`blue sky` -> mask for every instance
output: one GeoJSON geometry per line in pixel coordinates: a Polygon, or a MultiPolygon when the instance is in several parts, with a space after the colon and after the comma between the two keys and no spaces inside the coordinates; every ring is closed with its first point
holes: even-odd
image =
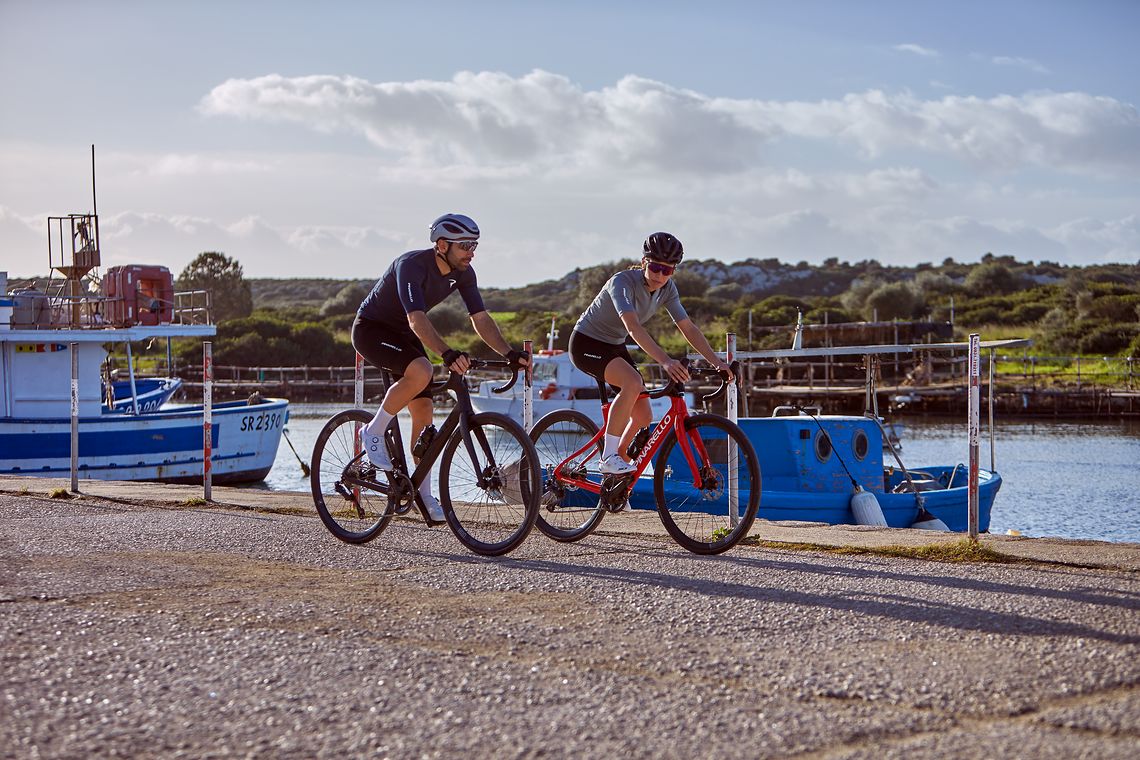
{"type": "Polygon", "coordinates": [[[978,260],[985,252],[1073,264],[1140,261],[1140,45],[1140,2],[702,2],[453,3],[449,2],[77,2],[0,0],[0,267],[19,277],[46,271],[45,217],[90,210],[90,144],[96,144],[103,264],[158,263],[178,272],[201,251],[220,250],[241,262],[248,277],[374,278],[402,251],[427,246],[427,223],[445,211],[468,213],[485,232],[474,264],[483,285],[509,287],[561,276],[571,269],[636,255],[645,235],[661,229],[678,235],[692,258],[879,261],[889,264],[978,260]]]}

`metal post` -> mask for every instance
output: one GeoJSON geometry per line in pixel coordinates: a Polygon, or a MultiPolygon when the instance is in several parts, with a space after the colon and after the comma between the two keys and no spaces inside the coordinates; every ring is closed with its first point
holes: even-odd
{"type": "MultiPolygon", "coordinates": [[[[736,526],[739,521],[739,506],[740,502],[738,477],[739,459],[739,450],[730,440],[727,462],[728,470],[728,509],[731,525],[736,526]]],[[[738,422],[737,393],[740,384],[735,380],[727,388],[727,418],[734,423],[738,422]]],[[[726,363],[730,365],[736,360],[737,352],[737,335],[729,332],[726,336],[726,363]]],[[[758,484],[749,484],[751,488],[758,484]]]]}
{"type": "Polygon", "coordinates": [[[203,343],[204,354],[203,373],[203,475],[204,497],[205,501],[212,501],[212,390],[213,376],[212,343],[207,341],[203,343]]]}
{"type": "Polygon", "coordinates": [[[363,409],[364,403],[364,361],[361,355],[357,352],[355,360],[354,393],[354,403],[356,409],[363,409]]]}
{"type": "Polygon", "coordinates": [[[995,361],[996,349],[991,349],[990,352],[988,404],[989,410],[989,430],[990,452],[990,471],[995,472],[994,459],[994,393],[995,361]]]}
{"type": "Polygon", "coordinates": [[[74,342],[70,344],[71,350],[71,477],[71,489],[72,493],[78,493],[78,464],[79,442],[78,428],[79,412],[79,366],[78,343],[74,342]]]}
{"type": "Polygon", "coordinates": [[[980,378],[980,334],[974,333],[969,335],[968,372],[968,427],[969,445],[968,524],[969,538],[976,541],[979,529],[979,494],[978,490],[979,468],[979,455],[978,451],[980,430],[979,418],[980,394],[979,382],[980,378]]]}
{"type": "Polygon", "coordinates": [[[530,339],[523,342],[523,351],[531,355],[532,359],[530,365],[525,369],[523,377],[523,410],[522,414],[524,430],[529,433],[533,425],[533,351],[532,349],[533,343],[530,339]]]}
{"type": "Polygon", "coordinates": [[[134,363],[132,357],[130,340],[125,342],[127,357],[127,365],[131,391],[133,412],[136,416],[140,413],[135,379],[134,363]]]}

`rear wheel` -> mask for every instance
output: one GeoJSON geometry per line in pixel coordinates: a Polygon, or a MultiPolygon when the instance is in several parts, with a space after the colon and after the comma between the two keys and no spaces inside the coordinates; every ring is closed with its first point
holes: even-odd
{"type": "Polygon", "coordinates": [[[372,419],[372,415],[360,410],[349,410],[339,413],[328,421],[318,436],[313,452],[310,473],[312,495],[318,514],[328,530],[339,539],[348,543],[365,543],[379,535],[389,523],[395,509],[388,496],[387,476],[371,465],[358,442],[357,431],[372,419]]]}
{"type": "Polygon", "coordinates": [[[654,492],[659,514],[666,529],[681,546],[697,554],[717,554],[728,550],[746,536],[756,516],[761,494],[761,474],[755,450],[742,430],[735,423],[716,415],[702,414],[688,417],[684,424],[688,445],[698,468],[695,476],[675,431],[669,432],[658,453],[654,473],[654,492]]]}
{"type": "MultiPolygon", "coordinates": [[[[567,409],[554,411],[544,416],[535,424],[530,433],[538,455],[542,474],[542,499],[536,525],[541,532],[556,541],[571,542],[580,540],[592,533],[601,521],[606,511],[600,504],[598,494],[576,486],[564,479],[556,484],[552,479],[556,467],[588,444],[598,431],[597,425],[586,415],[579,411],[567,409]]],[[[564,466],[563,473],[581,472],[584,478],[587,461],[596,459],[601,452],[595,445],[564,466]]]]}
{"type": "Polygon", "coordinates": [[[521,545],[531,530],[537,516],[541,483],[539,475],[538,458],[532,442],[520,425],[504,415],[496,413],[483,413],[469,416],[470,439],[474,450],[474,460],[458,427],[447,443],[440,464],[440,495],[449,526],[460,541],[472,551],[480,555],[495,556],[506,554],[521,545]]]}

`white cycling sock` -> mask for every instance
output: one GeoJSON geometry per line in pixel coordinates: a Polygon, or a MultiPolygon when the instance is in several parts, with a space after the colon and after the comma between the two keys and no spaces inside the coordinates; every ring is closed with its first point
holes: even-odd
{"type": "Polygon", "coordinates": [[[425,479],[421,484],[418,489],[419,494],[423,497],[428,497],[432,496],[431,489],[431,484],[430,479],[425,479]]]}
{"type": "Polygon", "coordinates": [[[603,454],[603,459],[609,458],[609,457],[618,453],[620,441],[620,436],[612,435],[607,433],[605,436],[605,440],[603,454]]]}
{"type": "Polygon", "coordinates": [[[364,429],[367,435],[382,437],[386,429],[394,415],[386,412],[382,406],[371,421],[365,425],[364,429]]]}

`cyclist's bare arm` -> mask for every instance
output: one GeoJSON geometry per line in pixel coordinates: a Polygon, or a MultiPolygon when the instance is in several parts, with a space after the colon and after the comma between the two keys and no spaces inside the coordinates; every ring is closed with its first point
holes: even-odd
{"type": "Polygon", "coordinates": [[[689,375],[684,365],[668,356],[651,337],[639,321],[636,313],[631,311],[621,314],[622,322],[631,337],[653,360],[662,365],[669,377],[677,382],[683,382],[689,380],[689,375]]]}
{"type": "Polygon", "coordinates": [[[729,383],[735,379],[728,365],[717,356],[703,334],[688,317],[677,322],[677,326],[691,346],[707,360],[712,366],[729,373],[729,383]]]}
{"type": "MultiPolygon", "coordinates": [[[[476,332],[485,343],[499,354],[505,357],[512,349],[494,320],[486,310],[470,315],[471,322],[476,332]]],[[[520,363],[524,366],[529,365],[529,359],[525,360],[520,359],[520,363]]]]}
{"type": "MultiPolygon", "coordinates": [[[[449,345],[440,337],[424,311],[415,311],[408,314],[409,325],[416,335],[427,348],[441,356],[451,349],[449,345]]],[[[448,367],[461,374],[467,370],[469,366],[467,356],[461,356],[448,367]]]]}

